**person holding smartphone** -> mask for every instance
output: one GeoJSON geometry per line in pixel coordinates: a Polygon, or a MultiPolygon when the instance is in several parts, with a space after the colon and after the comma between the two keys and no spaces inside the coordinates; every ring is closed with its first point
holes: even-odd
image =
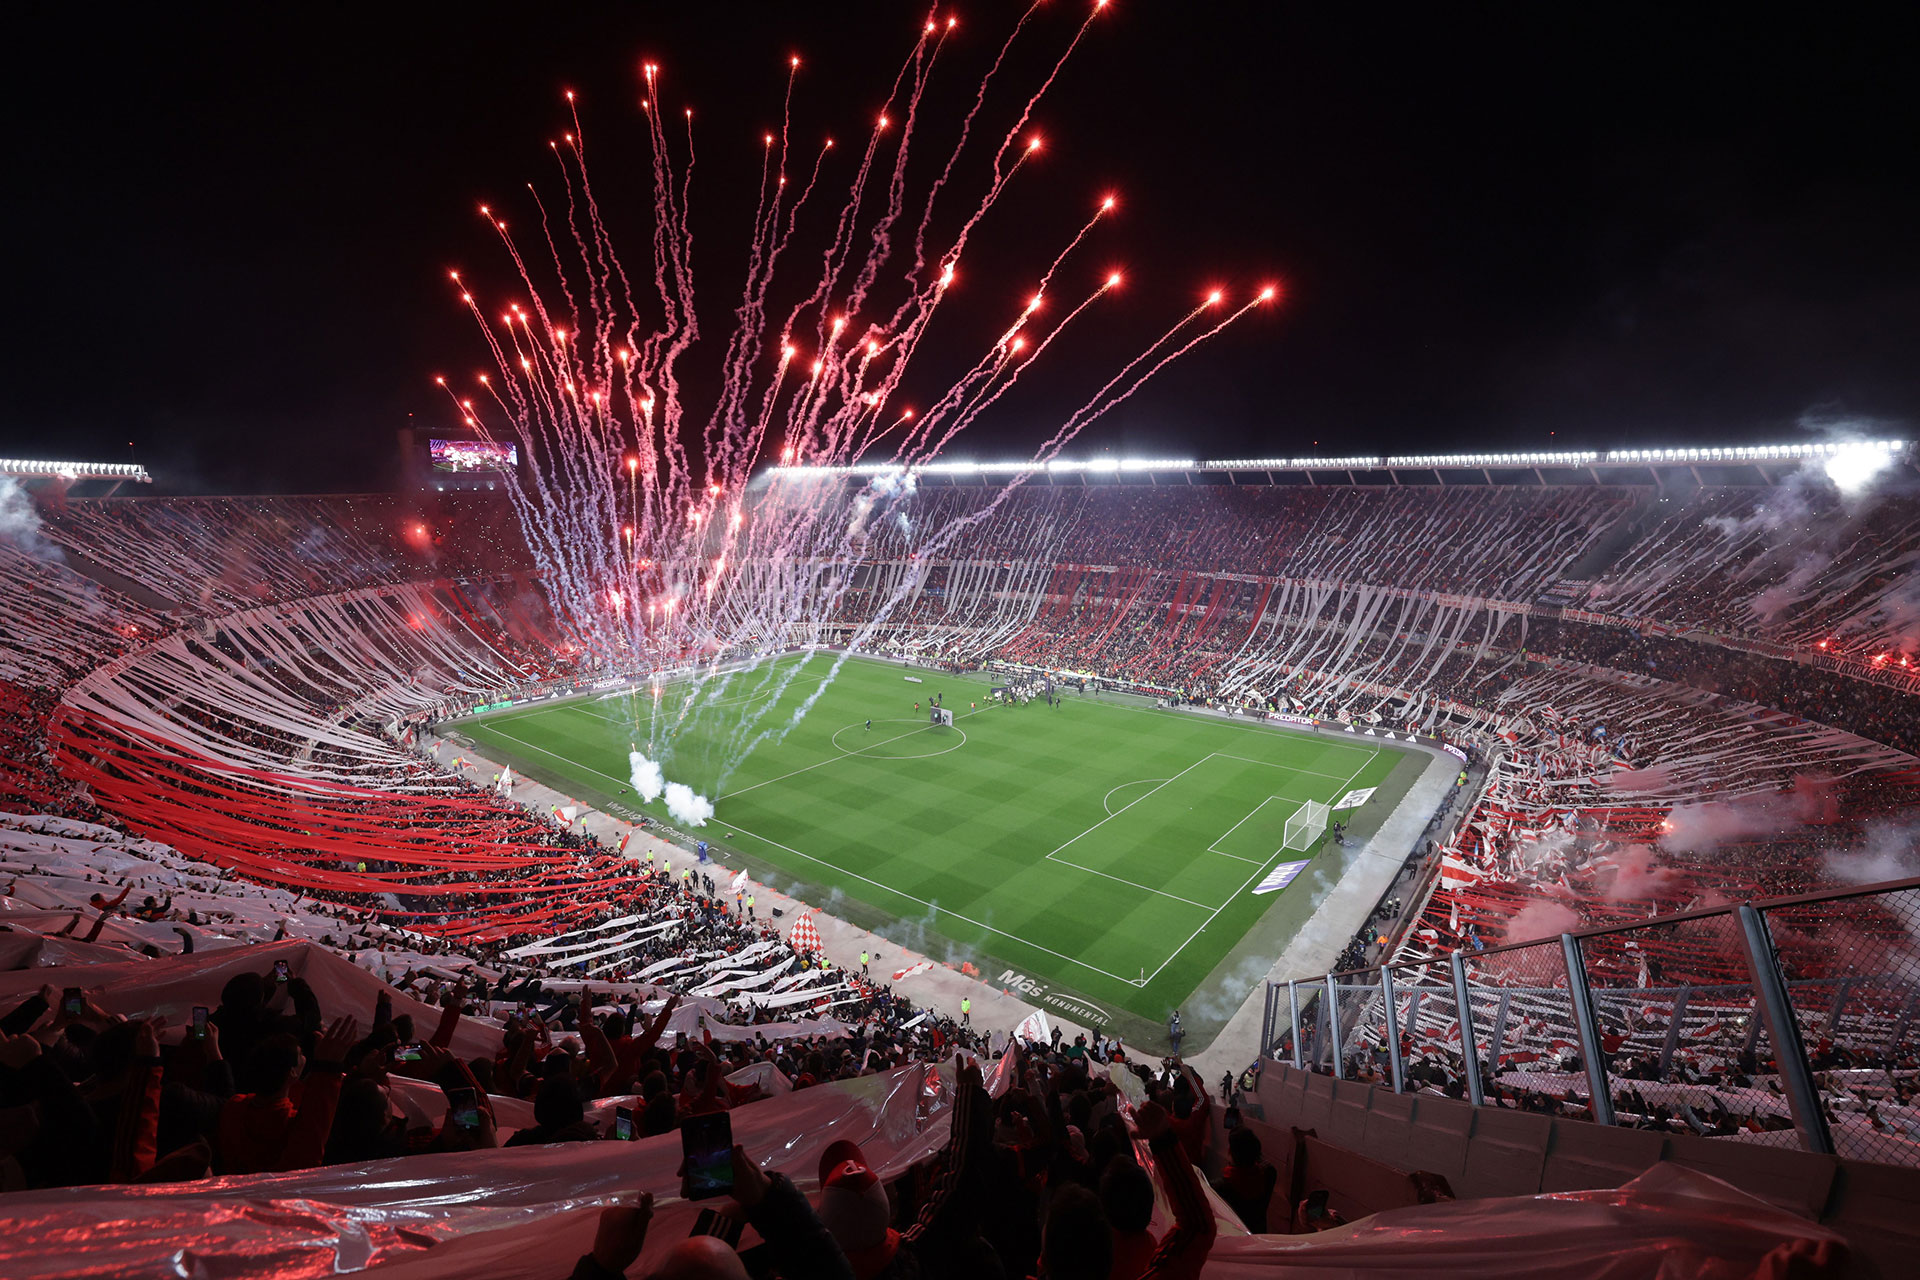
{"type": "MultiPolygon", "coordinates": [[[[741,1233],[740,1216],[760,1235],[774,1274],[811,1280],[856,1280],[857,1273],[804,1195],[785,1175],[765,1172],[738,1144],[725,1148],[726,1173],[718,1173],[713,1144],[718,1127],[710,1122],[682,1142],[691,1143],[701,1157],[700,1186],[725,1186],[736,1210],[703,1208],[689,1237],[676,1242],[655,1261],[649,1275],[745,1278],[750,1273],[744,1258],[735,1251],[741,1233]]],[[[644,1249],[653,1214],[653,1196],[642,1192],[634,1205],[614,1205],[601,1212],[592,1250],[578,1260],[570,1280],[624,1280],[644,1249]]],[[[683,1172],[683,1193],[693,1196],[693,1173],[683,1172]]],[[[763,1274],[768,1268],[756,1266],[751,1274],[763,1274]]]]}

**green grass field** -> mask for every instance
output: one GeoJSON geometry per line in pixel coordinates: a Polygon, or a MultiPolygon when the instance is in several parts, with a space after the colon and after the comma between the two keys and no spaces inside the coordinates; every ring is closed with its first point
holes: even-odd
{"type": "MultiPolygon", "coordinates": [[[[699,832],[722,858],[797,896],[941,960],[972,960],[998,986],[1012,969],[1030,997],[1086,1020],[1092,1011],[1137,1037],[1180,1005],[1193,1049],[1236,1007],[1355,854],[1323,841],[1307,852],[1282,850],[1285,821],[1307,799],[1332,802],[1353,788],[1379,787],[1375,801],[1348,818],[1364,834],[1393,808],[1427,758],[1364,737],[1289,731],[1162,710],[1137,700],[1067,694],[1063,705],[988,706],[986,677],[948,677],[868,660],[849,660],[798,726],[756,746],[718,788],[715,819],[699,832]],[[1252,890],[1277,863],[1313,859],[1286,890],[1257,896],[1252,890]],[[938,690],[957,721],[950,729],[927,723],[929,696],[938,690]]],[[[492,713],[457,726],[483,752],[596,807],[631,815],[627,750],[655,712],[650,695],[619,693],[492,713]]],[[[665,761],[667,777],[712,793],[720,760],[737,751],[741,716],[774,696],[765,671],[740,677],[687,720],[665,761]]],[[[759,727],[782,725],[819,686],[833,659],[823,653],[806,659],[759,727]]]]}

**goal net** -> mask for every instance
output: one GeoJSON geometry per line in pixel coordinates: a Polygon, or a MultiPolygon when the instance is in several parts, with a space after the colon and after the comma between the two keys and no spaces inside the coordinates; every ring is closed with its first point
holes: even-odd
{"type": "Polygon", "coordinates": [[[1328,825],[1330,810],[1326,803],[1307,801],[1286,820],[1283,848],[1290,850],[1308,850],[1323,835],[1328,825]]]}

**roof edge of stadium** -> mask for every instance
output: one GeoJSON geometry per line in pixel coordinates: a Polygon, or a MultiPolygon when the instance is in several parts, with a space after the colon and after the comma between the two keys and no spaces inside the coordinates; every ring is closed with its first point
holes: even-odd
{"type": "Polygon", "coordinates": [[[1653,467],[1666,465],[1715,464],[1753,465],[1821,459],[1862,451],[1892,456],[1907,453],[1909,442],[1902,440],[1808,442],[1771,445],[1434,455],[1268,458],[1211,460],[1130,458],[1026,460],[983,462],[944,459],[910,465],[894,461],[863,464],[815,465],[778,465],[771,469],[773,475],[799,477],[901,473],[968,475],[1038,473],[1176,471],[1337,471],[1570,468],[1609,466],[1653,467]]]}
{"type": "Polygon", "coordinates": [[[33,460],[0,458],[0,475],[24,477],[56,477],[70,480],[93,479],[111,479],[152,484],[152,477],[142,465],[132,464],[33,460]]]}

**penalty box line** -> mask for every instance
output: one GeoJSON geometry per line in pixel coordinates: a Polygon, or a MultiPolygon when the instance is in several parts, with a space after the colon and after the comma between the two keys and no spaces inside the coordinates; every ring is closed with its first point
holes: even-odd
{"type": "Polygon", "coordinates": [[[1256,816],[1268,804],[1275,800],[1289,800],[1284,796],[1273,794],[1263,800],[1230,829],[1219,837],[1208,847],[1207,851],[1236,860],[1257,865],[1264,865],[1264,861],[1232,854],[1215,847],[1256,816]]]}
{"type": "Polygon", "coordinates": [[[925,906],[932,912],[946,915],[1102,976],[1128,985],[1141,986],[1137,978],[1125,978],[1078,959],[954,911],[821,858],[803,852],[734,823],[729,823],[733,830],[838,873],[871,885],[885,892],[925,906]]]}
{"type": "Polygon", "coordinates": [[[1219,753],[1208,753],[1178,773],[1165,780],[1113,813],[1108,814],[1045,855],[1044,860],[1123,884],[1143,892],[1183,903],[1203,911],[1213,910],[1213,905],[1199,902],[1071,861],[1059,856],[1060,852],[1205,763],[1219,753]]]}
{"type": "MultiPolygon", "coordinates": [[[[1265,765],[1295,773],[1314,773],[1269,761],[1259,761],[1222,752],[1211,752],[1117,810],[1107,815],[1045,855],[1045,860],[1124,884],[1146,893],[1176,901],[1216,914],[1228,903],[1212,904],[1200,902],[1072,861],[1058,855],[1066,848],[1208,761],[1217,757],[1265,765]]],[[[1272,800],[1288,798],[1271,794],[1225,833],[1218,837],[1203,851],[1262,868],[1266,862],[1224,852],[1213,847],[1251,819],[1272,800]]],[[[1374,751],[1360,767],[1364,769],[1378,753],[1374,751]]]]}
{"type": "MultiPolygon", "coordinates": [[[[1274,857],[1255,865],[1255,869],[1242,886],[1208,917],[1144,982],[1135,984],[1143,986],[1151,982],[1197,938],[1199,932],[1204,931],[1222,911],[1248,889],[1263,873],[1270,864],[1278,861],[1280,856],[1292,851],[1282,848],[1274,857]]],[[[1376,748],[1333,794],[1332,799],[1337,800],[1351,785],[1356,778],[1376,760],[1381,750],[1376,748]]]]}

